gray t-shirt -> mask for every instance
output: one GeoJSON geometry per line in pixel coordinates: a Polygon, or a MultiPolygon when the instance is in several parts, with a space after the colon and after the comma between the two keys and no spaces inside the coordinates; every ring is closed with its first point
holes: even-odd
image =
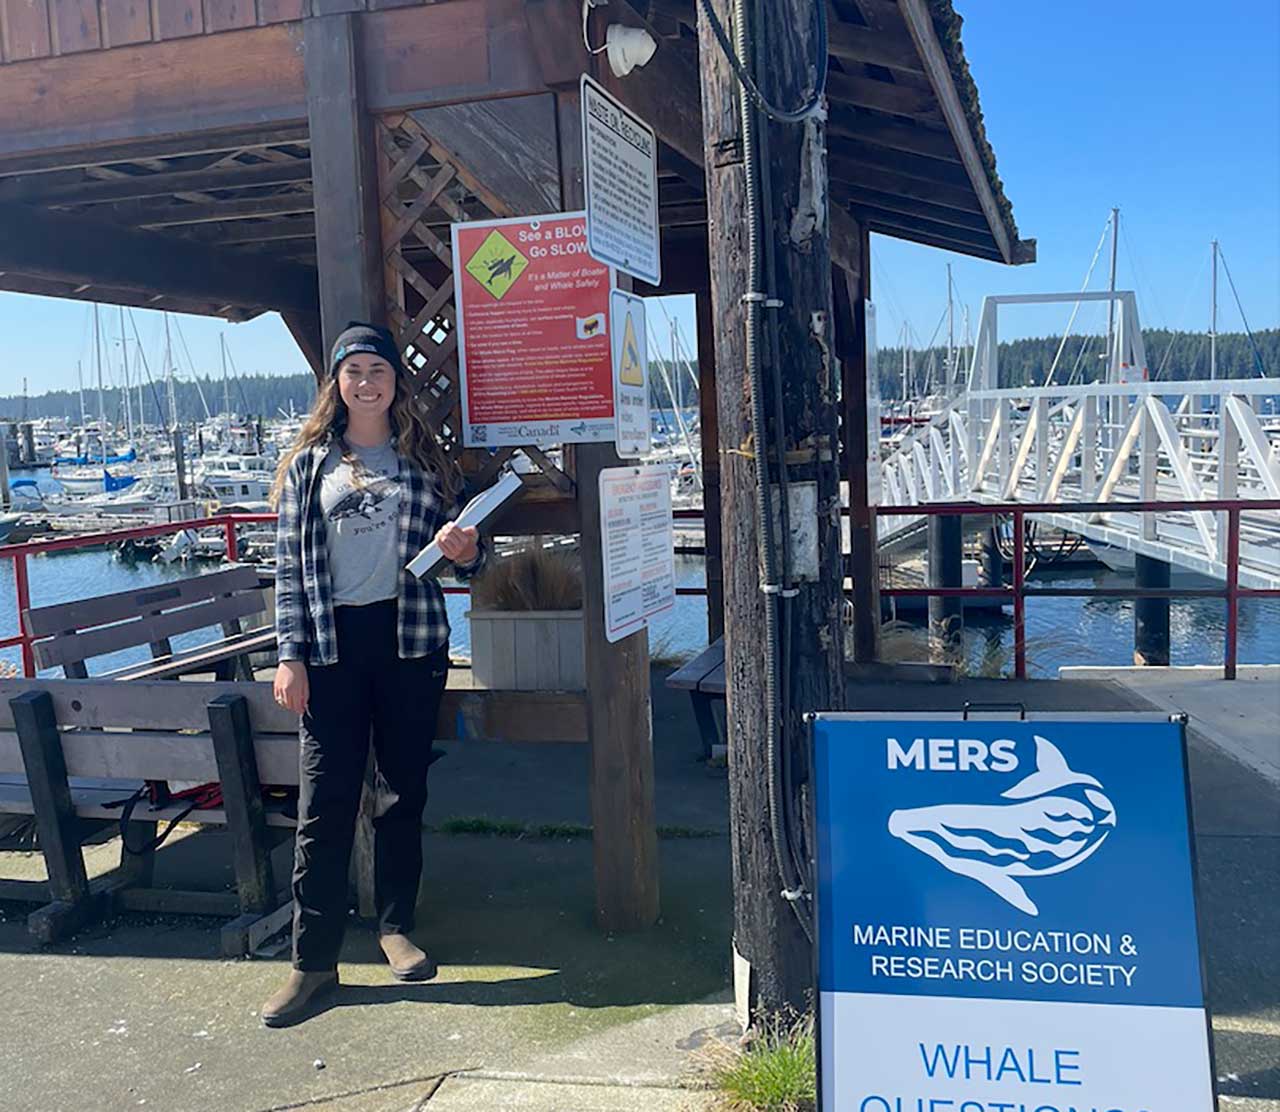
{"type": "Polygon", "coordinates": [[[400,579],[399,512],[401,495],[398,456],[392,442],[373,448],[350,445],[355,466],[345,461],[341,444],[334,444],[320,470],[320,504],[325,523],[327,552],[334,605],[364,605],[397,597],[400,579]]]}

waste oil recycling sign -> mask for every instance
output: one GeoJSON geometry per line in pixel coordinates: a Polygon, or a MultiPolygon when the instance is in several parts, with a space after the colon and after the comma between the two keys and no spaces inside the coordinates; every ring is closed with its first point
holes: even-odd
{"type": "Polygon", "coordinates": [[[1194,887],[1183,724],[1155,714],[989,717],[831,713],[813,717],[817,859],[819,1090],[821,1112],[1211,1112],[1215,1107],[1194,887]]]}

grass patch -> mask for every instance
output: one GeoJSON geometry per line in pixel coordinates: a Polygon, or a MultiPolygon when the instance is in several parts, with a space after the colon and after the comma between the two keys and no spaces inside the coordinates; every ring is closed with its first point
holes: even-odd
{"type": "MultiPolygon", "coordinates": [[[[432,833],[451,835],[472,835],[519,839],[586,839],[592,836],[593,828],[588,825],[566,822],[534,824],[526,824],[510,820],[475,817],[451,817],[437,824],[427,824],[425,829],[432,833]]],[[[718,837],[722,832],[713,829],[674,825],[657,827],[657,833],[660,838],[677,839],[697,839],[718,837]]]]}
{"type": "Polygon", "coordinates": [[[718,1106],[726,1112],[813,1112],[816,1102],[816,1054],[814,1020],[811,1014],[801,1016],[786,1013],[757,1020],[754,1037],[745,1047],[715,1042],[705,1050],[707,1072],[713,1086],[720,1094],[718,1106]]]}

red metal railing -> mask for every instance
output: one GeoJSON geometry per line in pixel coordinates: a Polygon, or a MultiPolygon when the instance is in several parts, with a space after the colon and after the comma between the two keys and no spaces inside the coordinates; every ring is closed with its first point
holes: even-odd
{"type": "Polygon", "coordinates": [[[221,527],[225,529],[227,559],[238,559],[237,524],[273,522],[276,515],[269,513],[243,513],[136,527],[0,546],[0,558],[13,560],[19,634],[0,638],[0,649],[21,646],[24,676],[35,676],[35,667],[30,638],[23,627],[22,615],[31,607],[28,556],[116,544],[128,539],[140,539],[175,534],[190,529],[221,527]]]}
{"type": "Polygon", "coordinates": [[[1252,511],[1280,511],[1280,500],[1250,500],[1036,503],[935,503],[916,506],[889,506],[876,509],[881,516],[974,516],[1011,515],[1014,549],[1011,586],[1007,587],[934,587],[883,589],[882,594],[895,597],[987,597],[1012,598],[1014,613],[1015,677],[1027,678],[1025,616],[1026,599],[1037,597],[1185,598],[1223,598],[1226,603],[1224,679],[1235,680],[1238,666],[1238,610],[1241,597],[1280,597],[1280,589],[1240,587],[1239,570],[1241,512],[1252,511]],[[1197,512],[1225,512],[1227,516],[1226,574],[1223,588],[1128,588],[1106,587],[1076,588],[1026,587],[1025,521],[1028,515],[1056,514],[1197,512]]]}
{"type": "MultiPolygon", "coordinates": [[[[1238,659],[1238,610],[1240,598],[1280,597],[1280,589],[1239,586],[1240,513],[1251,511],[1280,511],[1280,500],[1206,500],[1202,501],[1031,503],[933,503],[914,506],[878,507],[881,516],[1012,516],[1014,555],[1010,587],[930,587],[881,589],[881,594],[890,597],[987,597],[1013,600],[1015,677],[1026,679],[1026,599],[1040,597],[1174,598],[1223,598],[1227,604],[1223,678],[1236,679],[1238,659]],[[1227,516],[1226,579],[1222,588],[1026,587],[1025,522],[1029,515],[1056,513],[1139,513],[1186,511],[1224,512],[1227,516]]],[[[224,528],[228,561],[238,559],[237,525],[275,521],[274,513],[243,513],[0,546],[0,559],[13,559],[20,633],[0,639],[0,648],[21,646],[24,675],[35,675],[31,642],[22,626],[22,615],[31,605],[27,556],[113,544],[126,540],[168,535],[189,529],[224,528]]],[[[701,510],[674,510],[675,520],[702,520],[701,510]]],[[[706,587],[677,587],[677,596],[706,596],[706,587]]],[[[468,587],[444,587],[446,593],[466,594],[468,587]]],[[[687,546],[681,550],[696,554],[699,550],[687,546]]]]}

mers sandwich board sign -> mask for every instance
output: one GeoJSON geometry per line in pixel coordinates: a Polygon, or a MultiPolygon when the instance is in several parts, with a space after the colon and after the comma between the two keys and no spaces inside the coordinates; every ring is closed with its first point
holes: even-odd
{"type": "Polygon", "coordinates": [[[1044,717],[1023,720],[828,714],[813,719],[818,870],[820,1108],[827,1112],[1205,1112],[1215,1108],[1194,894],[1183,726],[1155,715],[1044,717]]]}

